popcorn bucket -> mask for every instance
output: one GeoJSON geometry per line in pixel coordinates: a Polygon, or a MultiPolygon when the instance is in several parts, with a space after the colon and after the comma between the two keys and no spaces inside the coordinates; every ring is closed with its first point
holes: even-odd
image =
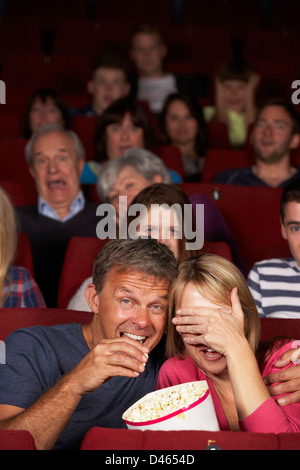
{"type": "Polygon", "coordinates": [[[196,381],[169,387],[149,393],[139,400],[124,412],[122,417],[129,429],[150,430],[196,430],[219,431],[219,426],[214,407],[208,386],[206,381],[196,381]]]}

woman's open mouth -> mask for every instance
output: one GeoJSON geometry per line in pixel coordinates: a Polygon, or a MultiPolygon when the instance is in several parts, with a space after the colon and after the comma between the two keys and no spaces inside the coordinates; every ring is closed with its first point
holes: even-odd
{"type": "Polygon", "coordinates": [[[210,348],[206,348],[205,350],[204,347],[201,351],[201,352],[208,361],[214,361],[219,359],[224,356],[223,355],[217,352],[210,348]]]}

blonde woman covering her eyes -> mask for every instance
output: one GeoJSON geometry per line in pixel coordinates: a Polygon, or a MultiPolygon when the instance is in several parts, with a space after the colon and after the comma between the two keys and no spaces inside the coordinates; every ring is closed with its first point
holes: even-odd
{"type": "MultiPolygon", "coordinates": [[[[221,430],[226,430],[270,433],[291,432],[300,432],[300,403],[280,407],[276,401],[280,396],[271,396],[263,379],[268,375],[278,370],[275,365],[284,352],[296,347],[294,342],[284,338],[274,339],[267,344],[260,343],[260,321],[256,307],[244,277],[235,266],[223,258],[210,254],[203,254],[180,263],[178,275],[171,288],[167,341],[167,354],[169,358],[160,369],[157,385],[160,388],[196,380],[207,380],[221,430]]],[[[294,367],[297,361],[289,363],[287,367],[294,367]]]]}

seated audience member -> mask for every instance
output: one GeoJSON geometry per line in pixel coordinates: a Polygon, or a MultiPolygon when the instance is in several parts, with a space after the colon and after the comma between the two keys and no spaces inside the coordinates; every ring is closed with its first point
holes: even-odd
{"type": "MultiPolygon", "coordinates": [[[[299,403],[288,406],[279,406],[276,401],[280,396],[272,397],[263,379],[268,375],[278,370],[275,364],[285,351],[295,351],[294,341],[275,338],[270,345],[270,341],[259,345],[260,333],[260,319],[254,302],[243,275],[232,263],[216,255],[203,254],[184,261],[180,264],[177,277],[170,290],[170,303],[167,336],[167,360],[160,369],[156,388],[162,388],[190,381],[206,380],[208,384],[221,430],[242,431],[266,433],[299,432],[300,428],[300,408],[299,403]]],[[[296,367],[295,361],[289,363],[288,367],[296,367]]]]}
{"type": "MultiPolygon", "coordinates": [[[[86,165],[92,165],[96,166],[95,178],[93,181],[89,180],[88,182],[96,183],[98,177],[101,173],[101,164],[108,160],[119,158],[123,156],[129,149],[144,149],[151,150],[153,147],[153,136],[151,124],[148,116],[144,108],[135,100],[131,98],[123,98],[116,101],[109,106],[98,120],[95,132],[95,142],[97,162],[87,162],[86,165]]],[[[169,170],[172,176],[173,182],[182,182],[181,177],[174,170],[169,170]]],[[[87,182],[81,179],[82,184],[87,182]]]]}
{"type": "Polygon", "coordinates": [[[121,158],[115,159],[108,161],[104,164],[97,183],[97,190],[99,197],[102,202],[109,203],[113,205],[116,211],[117,221],[119,218],[119,200],[120,196],[127,196],[127,202],[126,211],[133,199],[142,189],[155,183],[163,182],[168,184],[172,182],[171,176],[168,170],[162,160],[150,151],[142,149],[132,149],[127,151],[125,155],[121,158]]]}
{"type": "Polygon", "coordinates": [[[47,307],[55,307],[58,283],[65,252],[69,239],[73,236],[96,236],[96,228],[97,222],[96,213],[97,203],[85,201],[83,194],[80,189],[80,177],[84,162],[84,150],[79,139],[76,134],[56,124],[47,124],[38,128],[32,136],[25,149],[25,155],[29,166],[29,170],[34,179],[38,194],[37,205],[24,206],[16,208],[20,230],[28,235],[32,251],[36,279],[45,299],[47,307]]]}
{"type": "Polygon", "coordinates": [[[256,113],[256,92],[259,82],[259,78],[255,71],[253,66],[243,59],[235,59],[221,67],[216,77],[215,84],[215,107],[206,107],[204,110],[204,115],[207,121],[213,120],[219,122],[223,122],[227,125],[230,144],[235,148],[243,147],[247,138],[249,125],[254,122],[256,113]]]}
{"type": "Polygon", "coordinates": [[[171,93],[177,92],[177,88],[176,79],[174,75],[165,71],[164,66],[164,61],[167,55],[167,46],[159,30],[154,26],[146,24],[142,24],[137,26],[131,34],[130,47],[130,57],[134,64],[137,74],[137,85],[131,84],[134,92],[136,87],[135,97],[139,100],[147,102],[153,114],[157,114],[161,112],[165,98],[171,93]]]}
{"type": "MultiPolygon", "coordinates": [[[[189,220],[190,215],[191,230],[195,231],[195,222],[192,211],[189,215],[184,208],[184,204],[189,204],[188,198],[180,188],[174,185],[158,183],[147,187],[137,194],[130,204],[128,210],[136,204],[142,204],[146,209],[144,216],[140,221],[135,236],[152,238],[156,239],[161,243],[165,243],[173,253],[178,263],[189,255],[196,254],[197,250],[186,251],[187,240],[185,237],[186,230],[184,230],[182,224],[184,224],[186,219],[189,220]],[[170,208],[157,208],[157,210],[150,208],[152,204],[160,205],[167,204],[170,208]],[[151,216],[157,220],[151,226],[151,216]],[[178,210],[182,214],[177,214],[178,210]],[[174,203],[175,207],[171,208],[174,203]]],[[[81,285],[68,304],[68,309],[86,311],[90,311],[90,308],[85,297],[86,286],[92,282],[92,277],[88,277],[81,285]]],[[[136,218],[127,212],[124,217],[120,220],[120,229],[131,238],[128,229],[130,223],[136,218]]]]}
{"type": "MultiPolygon", "coordinates": [[[[102,202],[113,204],[116,212],[117,220],[119,219],[119,200],[120,196],[127,196],[127,203],[126,210],[140,191],[149,186],[158,183],[171,184],[172,180],[168,170],[162,161],[155,155],[148,151],[140,149],[132,149],[121,159],[115,159],[104,164],[97,185],[98,194],[102,202]]],[[[191,196],[189,201],[194,205],[203,203],[207,204],[205,218],[205,235],[207,240],[214,241],[225,241],[231,238],[229,230],[225,221],[220,213],[210,200],[203,195],[196,194],[191,196]]]]}
{"type": "Polygon", "coordinates": [[[186,177],[186,181],[200,181],[206,149],[208,144],[208,140],[206,127],[201,106],[198,102],[189,96],[179,93],[170,94],[166,99],[160,118],[160,128],[162,135],[162,139],[164,143],[178,147],[182,157],[186,177]]]}
{"type": "MultiPolygon", "coordinates": [[[[130,206],[134,206],[134,204],[141,204],[147,208],[150,219],[152,205],[158,205],[162,206],[165,204],[170,207],[174,205],[175,210],[180,210],[180,214],[175,214],[178,222],[176,226],[170,226],[170,216],[162,217],[162,226],[161,230],[167,234],[170,229],[175,238],[171,237],[172,243],[177,245],[176,251],[172,249],[166,237],[164,237],[164,241],[174,253],[178,262],[197,253],[202,248],[202,244],[197,249],[195,243],[191,246],[186,244],[191,242],[187,238],[187,234],[193,232],[197,232],[197,239],[204,241],[225,241],[230,244],[232,240],[229,230],[221,214],[208,197],[197,193],[197,199],[195,203],[186,194],[179,186],[171,184],[157,183],[149,186],[140,191],[131,202],[130,206]],[[203,224],[197,217],[196,205],[204,204],[203,224]],[[191,217],[185,207],[192,207],[192,212],[191,217]],[[182,219],[182,228],[180,223],[182,219]],[[194,249],[191,249],[193,245],[194,249]]],[[[148,219],[147,217],[143,224],[141,221],[142,236],[148,235],[158,239],[160,231],[158,226],[151,227],[149,223],[149,232],[146,231],[148,219]]],[[[131,219],[128,214],[128,224],[131,219]]]]}
{"type": "Polygon", "coordinates": [[[37,130],[41,126],[48,123],[53,123],[58,124],[68,129],[70,125],[70,117],[68,109],[63,99],[56,90],[49,88],[41,88],[34,91],[28,101],[25,112],[24,121],[24,138],[30,138],[33,132],[37,130]]]}
{"type": "Polygon", "coordinates": [[[158,372],[164,358],[164,335],[167,321],[168,291],[177,271],[177,263],[171,251],[164,245],[154,240],[114,240],[107,243],[100,252],[94,264],[93,281],[86,289],[86,297],[93,313],[92,322],[83,325],[76,323],[46,327],[40,326],[17,330],[6,339],[6,365],[0,368],[0,429],[27,429],[33,436],[37,449],[78,449],[86,432],[94,426],[117,428],[127,428],[121,416],[126,409],[144,395],[154,390],[158,372]]]}
{"type": "Polygon", "coordinates": [[[297,112],[291,104],[280,99],[269,101],[263,105],[258,114],[254,127],[252,137],[252,141],[255,154],[255,164],[250,167],[226,170],[221,172],[214,180],[215,182],[229,184],[253,186],[284,187],[291,181],[300,177],[300,168],[291,165],[291,151],[299,146],[300,138],[299,116],[297,112]]]}
{"type": "Polygon", "coordinates": [[[4,190],[0,186],[0,242],[1,246],[0,267],[0,307],[6,308],[9,307],[45,307],[45,302],[38,286],[28,271],[23,267],[13,265],[13,261],[16,254],[18,239],[14,208],[9,198],[4,190]]]}
{"type": "MultiPolygon", "coordinates": [[[[219,239],[228,242],[229,246],[233,244],[228,230],[226,230],[226,223],[217,209],[207,197],[198,194],[197,204],[204,204],[203,225],[201,215],[200,216],[200,221],[197,215],[195,204],[191,204],[190,200],[181,188],[176,185],[161,183],[155,183],[144,188],[132,199],[131,198],[125,218],[121,216],[120,225],[121,232],[127,234],[131,237],[129,231],[130,223],[134,221],[135,216],[130,215],[130,209],[135,207],[136,204],[141,205],[146,208],[146,212],[143,217],[139,219],[138,236],[146,236],[157,239],[168,246],[173,253],[177,261],[180,262],[186,258],[200,252],[204,241],[219,239]],[[188,212],[187,207],[191,207],[191,212],[188,212]],[[188,239],[186,234],[190,234],[188,239]],[[153,205],[157,206],[155,209],[153,205]]],[[[80,287],[69,302],[68,308],[76,310],[90,310],[84,295],[86,286],[91,282],[91,278],[87,278],[80,287]]]]}
{"type": "Polygon", "coordinates": [[[145,148],[151,150],[153,146],[153,134],[150,120],[143,106],[137,100],[130,98],[121,98],[112,103],[98,119],[95,132],[95,147],[97,159],[100,163],[110,159],[121,157],[128,149],[135,148],[145,148]]]}
{"type": "Polygon", "coordinates": [[[91,76],[87,83],[87,88],[88,92],[91,96],[91,104],[81,109],[71,109],[71,115],[100,116],[107,107],[114,101],[129,94],[130,88],[130,84],[128,78],[126,69],[121,59],[115,56],[108,55],[104,55],[96,60],[92,70],[91,76]]]}
{"type": "Polygon", "coordinates": [[[248,278],[248,284],[259,312],[260,316],[267,317],[300,318],[300,289],[299,291],[300,280],[300,179],[291,182],[285,189],[282,196],[280,208],[281,230],[283,238],[287,240],[292,256],[291,258],[280,258],[268,259],[255,263],[250,272],[248,278]]]}

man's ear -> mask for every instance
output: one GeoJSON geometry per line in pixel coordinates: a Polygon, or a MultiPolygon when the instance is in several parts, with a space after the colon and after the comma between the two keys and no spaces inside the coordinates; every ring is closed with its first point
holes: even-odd
{"type": "Polygon", "coordinates": [[[286,228],[280,216],[281,232],[281,234],[284,239],[287,240],[287,233],[286,228]]]}
{"type": "Polygon", "coordinates": [[[124,95],[126,98],[129,94],[131,89],[131,84],[128,82],[126,82],[124,86],[124,95]]]}
{"type": "Polygon", "coordinates": [[[290,143],[290,147],[291,149],[295,149],[299,146],[300,142],[300,134],[297,133],[293,135],[290,143]]]}
{"type": "Polygon", "coordinates": [[[88,303],[93,313],[97,315],[99,313],[99,309],[100,299],[95,287],[96,286],[92,283],[90,283],[86,288],[85,292],[85,296],[88,303]]]}
{"type": "Polygon", "coordinates": [[[166,58],[168,53],[168,49],[167,45],[163,43],[161,46],[161,56],[164,60],[166,58]]]}
{"type": "Polygon", "coordinates": [[[87,83],[87,90],[89,94],[93,96],[95,91],[94,83],[93,80],[89,80],[87,83]]]}
{"type": "Polygon", "coordinates": [[[77,163],[78,167],[79,174],[80,176],[82,172],[85,164],[85,162],[84,158],[80,158],[77,163]]]}
{"type": "Polygon", "coordinates": [[[163,180],[162,176],[158,173],[153,176],[151,184],[160,183],[164,182],[163,181],[163,180]]]}
{"type": "Polygon", "coordinates": [[[29,172],[34,179],[35,179],[35,173],[32,167],[33,166],[29,166],[29,172]]]}

